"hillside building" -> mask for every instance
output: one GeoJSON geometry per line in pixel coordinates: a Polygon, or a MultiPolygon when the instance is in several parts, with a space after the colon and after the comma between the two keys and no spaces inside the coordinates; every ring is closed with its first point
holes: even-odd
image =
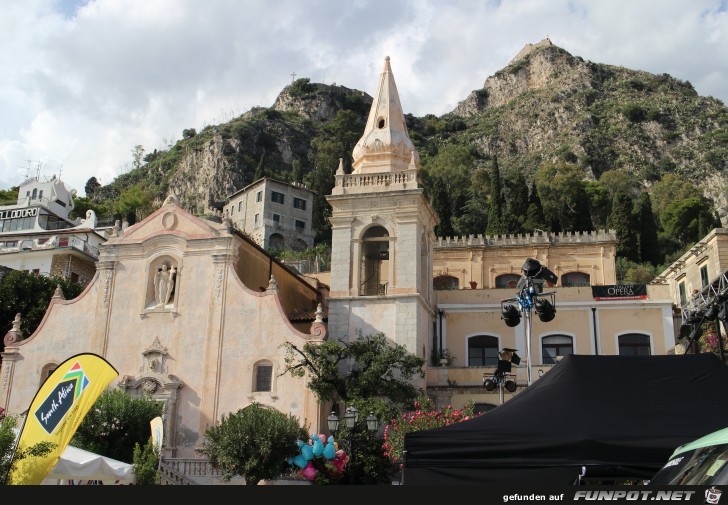
{"type": "Polygon", "coordinates": [[[47,276],[59,276],[86,286],[95,275],[95,266],[99,256],[99,246],[107,239],[106,230],[98,228],[95,213],[89,209],[84,219],[72,219],[70,215],[74,208],[73,195],[63,182],[54,177],[46,181],[34,176],[20,184],[16,204],[0,205],[0,266],[47,276]]]}
{"type": "Polygon", "coordinates": [[[233,225],[244,232],[263,248],[269,251],[288,249],[302,251],[313,246],[315,232],[312,227],[313,191],[300,184],[290,184],[270,178],[264,177],[232,194],[223,209],[224,216],[232,221],[233,225]]]}

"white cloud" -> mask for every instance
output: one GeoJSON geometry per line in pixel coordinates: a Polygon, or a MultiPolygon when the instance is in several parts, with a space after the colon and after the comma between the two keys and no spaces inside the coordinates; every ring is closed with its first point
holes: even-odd
{"type": "Polygon", "coordinates": [[[389,56],[405,112],[418,115],[446,113],[515,56],[524,45],[547,37],[570,53],[592,61],[670,75],[691,82],[700,95],[711,95],[728,103],[728,17],[725,0],[587,0],[417,1],[358,0],[344,3],[334,0],[245,0],[90,0],[28,0],[5,3],[0,21],[0,158],[0,189],[18,184],[27,171],[28,159],[48,177],[62,166],[62,178],[81,193],[88,177],[95,176],[105,185],[131,162],[131,149],[140,143],[148,152],[180,137],[182,130],[223,122],[256,106],[270,106],[291,77],[308,77],[314,82],[336,83],[372,93],[385,56],[389,56]]]}

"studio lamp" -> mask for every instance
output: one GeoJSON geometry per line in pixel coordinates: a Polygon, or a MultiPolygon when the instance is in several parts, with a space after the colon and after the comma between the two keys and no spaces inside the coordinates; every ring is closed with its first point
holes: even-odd
{"type": "Polygon", "coordinates": [[[521,313],[513,304],[507,304],[502,306],[502,315],[501,319],[504,320],[506,325],[510,327],[515,327],[520,323],[521,317],[521,313]]]}
{"type": "Polygon", "coordinates": [[[724,322],[726,321],[726,317],[728,310],[728,304],[724,302],[725,303],[722,303],[718,312],[717,317],[720,320],[724,322]]]}
{"type": "Polygon", "coordinates": [[[538,279],[542,279],[551,284],[555,285],[558,281],[558,277],[546,267],[542,265],[536,260],[532,258],[528,258],[524,263],[522,267],[523,276],[527,278],[538,279]]]}
{"type": "Polygon", "coordinates": [[[705,319],[709,321],[713,321],[717,318],[719,313],[719,309],[717,305],[713,304],[706,310],[704,315],[705,319]]]}
{"type": "Polygon", "coordinates": [[[542,298],[538,298],[535,302],[535,310],[539,317],[542,322],[547,322],[552,321],[555,317],[555,308],[553,304],[549,301],[542,298]]]}

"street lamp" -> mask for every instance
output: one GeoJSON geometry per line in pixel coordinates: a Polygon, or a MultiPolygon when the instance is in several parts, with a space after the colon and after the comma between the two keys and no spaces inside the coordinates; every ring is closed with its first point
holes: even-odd
{"type": "Polygon", "coordinates": [[[543,286],[545,282],[555,286],[559,278],[546,267],[540,264],[536,259],[528,258],[522,266],[522,277],[516,286],[519,290],[514,298],[506,299],[501,301],[501,317],[507,326],[514,327],[520,324],[521,316],[525,318],[526,324],[527,363],[528,383],[529,387],[532,382],[531,319],[532,308],[543,322],[548,322],[554,320],[556,311],[555,292],[543,292],[543,286]]]}
{"type": "MultiPolygon", "coordinates": [[[[349,457],[351,458],[352,466],[350,470],[350,482],[354,484],[354,472],[353,468],[354,452],[354,432],[356,428],[358,419],[358,411],[353,405],[347,408],[343,416],[343,426],[345,426],[349,434],[350,438],[345,441],[349,448],[349,457]]],[[[378,431],[380,422],[372,410],[365,419],[367,431],[373,434],[378,431]]],[[[327,425],[330,432],[336,433],[342,425],[341,421],[333,410],[327,418],[327,425]]]]}

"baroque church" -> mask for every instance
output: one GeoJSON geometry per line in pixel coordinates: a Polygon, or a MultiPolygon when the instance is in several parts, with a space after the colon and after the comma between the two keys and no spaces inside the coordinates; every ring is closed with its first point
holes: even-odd
{"type": "Polygon", "coordinates": [[[273,258],[225,218],[221,224],[196,217],[179,207],[174,195],[143,221],[114,233],[100,248],[95,275],[79,298],[67,300],[58,292],[34,335],[22,335],[18,324],[4,337],[0,390],[0,405],[9,413],[23,414],[44,378],[61,362],[77,353],[92,352],[104,357],[120,373],[110,386],[135,395],[150,393],[165,404],[163,458],[169,461],[200,461],[197,452],[207,427],[254,401],[296,416],[311,432],[327,433],[326,418],[333,406],[319,404],[302,379],[283,374],[285,351],[280,344],[355,338],[379,332],[426,360],[426,376],[418,385],[441,406],[475,402],[481,411],[493,408],[523,390],[566,354],[667,354],[675,351],[676,335],[673,302],[668,284],[616,287],[616,237],[613,231],[498,236],[435,237],[438,220],[418,181],[420,158],[409,136],[388,56],[384,64],[363,135],[354,149],[351,173],[340,162],[330,196],[332,235],[331,270],[313,277],[300,275],[273,258]],[[525,261],[532,259],[552,271],[554,318],[525,318],[513,326],[503,321],[504,301],[514,297],[525,261]],[[513,361],[509,389],[487,387],[505,348],[525,359],[513,361]]]}

